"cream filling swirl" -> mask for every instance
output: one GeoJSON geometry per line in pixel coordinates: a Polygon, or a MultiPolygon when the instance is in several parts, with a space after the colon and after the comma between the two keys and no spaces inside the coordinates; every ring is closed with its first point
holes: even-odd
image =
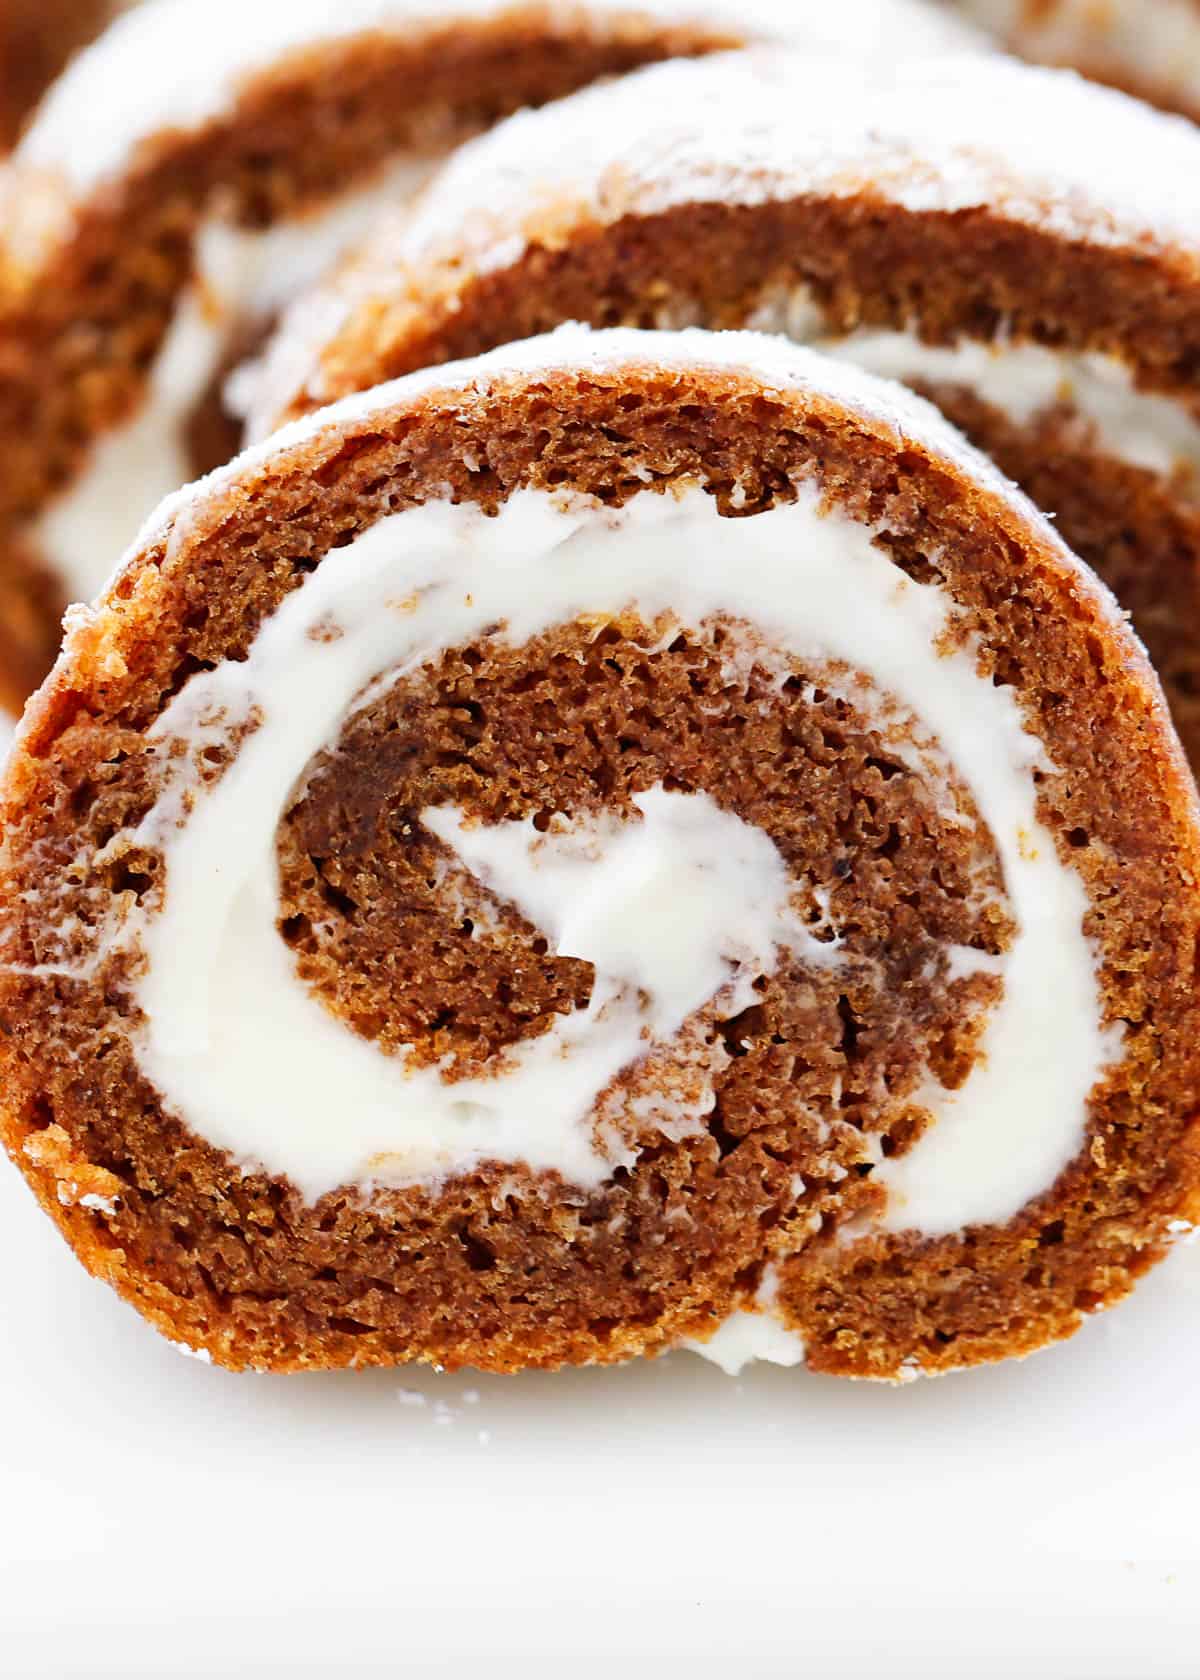
{"type": "MultiPolygon", "coordinates": [[[[974,1069],[960,1090],[923,1092],[935,1122],[909,1155],[879,1166],[889,1193],[885,1224],[935,1233],[1007,1218],[1049,1185],[1083,1145],[1091,1092],[1120,1047],[1103,1023],[1096,954],[1083,929],[1088,897],[1039,818],[1033,770],[1049,767],[1043,745],[1027,731],[1015,695],[979,670],[976,647],[945,637],[956,609],[944,589],[908,579],[865,529],[800,485],[794,501],[746,518],[722,518],[704,489],[638,494],[620,511],[531,489],[514,494],[492,519],[473,506],[432,503],[391,516],[326,558],[262,626],[246,658],[191,677],[154,731],[168,770],[163,793],[133,838],[164,854],[165,894],[131,923],[147,959],[135,989],[143,1014],[137,1058],[172,1112],[241,1162],[290,1177],[311,1200],[344,1184],[391,1182],[439,1180],[490,1159],[517,1160],[592,1187],[611,1174],[621,1154],[593,1125],[598,1097],[623,1065],[670,1039],[704,998],[749,983],[805,934],[789,923],[786,887],[764,834],[717,829],[700,806],[644,805],[624,887],[612,872],[616,835],[596,851],[613,904],[632,910],[623,936],[606,932],[603,901],[575,944],[596,959],[599,1001],[509,1056],[493,1078],[459,1083],[384,1053],[340,1024],[299,980],[280,934],[275,829],[315,758],[357,706],[445,650],[495,633],[514,646],[585,615],[639,614],[697,628],[718,617],[739,619],[797,659],[846,663],[915,717],[968,786],[997,849],[1017,932],[998,968],[1004,984],[974,1069]],[[679,963],[635,971],[638,883],[670,896],[670,855],[691,855],[711,936],[679,963]],[[254,721],[219,780],[201,778],[198,756],[254,721]],[[739,900],[727,915],[703,898],[705,872],[716,898],[739,900]],[[723,875],[714,861],[722,852],[741,855],[723,875]]],[[[499,888],[548,923],[547,935],[569,943],[561,908],[572,901],[532,873],[531,836],[482,839],[455,812],[424,817],[483,879],[500,858],[499,888]]],[[[838,960],[820,945],[811,960],[838,960]]]]}

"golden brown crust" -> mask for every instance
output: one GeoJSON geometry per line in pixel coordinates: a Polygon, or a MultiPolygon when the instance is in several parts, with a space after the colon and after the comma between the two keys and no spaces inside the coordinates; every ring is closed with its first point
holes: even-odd
{"type": "MultiPolygon", "coordinates": [[[[707,1330],[756,1291],[768,1260],[779,1266],[781,1311],[806,1337],[812,1366],[854,1376],[943,1369],[1025,1351],[1074,1330],[1084,1313],[1118,1298],[1163,1250],[1170,1222],[1198,1212],[1195,1124],[1200,1071],[1196,967],[1200,846],[1195,798],[1148,666],[1101,593],[1025,512],[920,443],[814,393],[772,389],[739,372],[644,367],[503,376],[413,397],[316,431],[271,459],[253,458],[157,534],[92,615],[78,618],[61,661],[32,706],[6,777],[0,1126],[6,1145],[80,1257],[168,1334],[229,1365],[292,1369],[423,1359],[502,1370],[650,1353],[707,1330]],[[63,912],[89,919],[116,894],[154,895],[155,856],[109,845],[105,863],[71,864],[137,821],[156,796],[143,735],[188,673],[244,651],[258,624],[331,546],[390,512],[445,493],[494,507],[520,485],[571,485],[618,502],[642,493],[647,472],[655,484],[706,480],[727,516],[763,508],[814,473],[837,503],[882,529],[896,562],[922,579],[935,572],[967,613],[997,680],[1013,684],[1059,770],[1043,777],[1039,812],[1090,893],[1108,1018],[1126,1023],[1127,1058],[1094,1105],[1086,1149],[1061,1180],[1008,1225],[930,1241],[886,1234],[839,1246],[831,1233],[879,1199],[859,1164],[869,1112],[843,1109],[831,1145],[802,1123],[793,1097],[817,1105],[873,1056],[870,991],[794,1018],[785,990],[725,1028],[739,1049],[710,1128],[679,1143],[647,1138],[639,1161],[593,1194],[570,1197],[518,1170],[486,1167],[443,1190],[329,1196],[310,1209],[285,1182],[247,1173],[165,1117],[132,1056],[129,992],[118,967],[93,985],[35,969],[62,936],[63,912]],[[109,1212],[79,1202],[89,1171],[101,1172],[109,1212]]],[[[555,683],[557,646],[531,652],[526,670],[450,655],[404,714],[416,755],[450,744],[456,786],[525,810],[562,794],[556,754],[524,754],[525,707],[572,742],[571,713],[555,683]]],[[[878,808],[839,836],[816,831],[804,864],[842,892],[873,879],[887,900],[887,854],[917,862],[936,836],[871,757],[862,729],[796,685],[783,710],[725,699],[731,726],[791,732],[807,775],[845,774],[878,808]]],[[[410,754],[370,776],[380,726],[398,715],[365,720],[352,775],[316,783],[281,835],[282,855],[297,862],[286,931],[304,945],[305,859],[336,851],[329,879],[342,920],[336,959],[360,966],[370,936],[345,908],[361,890],[354,852],[392,798],[421,796],[410,754]]],[[[601,683],[609,724],[640,743],[630,757],[643,780],[680,751],[675,706],[647,722],[648,695],[690,669],[704,685],[705,649],[665,649],[657,672],[629,625],[593,655],[650,674],[601,683]]],[[[771,754],[728,753],[724,796],[780,811],[777,790],[751,786],[771,754]]],[[[622,773],[596,730],[594,788],[622,773]]],[[[404,864],[381,851],[374,904],[404,864]]],[[[900,920],[888,934],[899,957],[915,933],[900,920]]],[[[556,969],[546,979],[573,992],[581,976],[556,969]]],[[[571,773],[589,780],[586,749],[571,773]]]]}
{"type": "MultiPolygon", "coordinates": [[[[831,336],[863,327],[911,328],[932,344],[1004,334],[1057,349],[1115,353],[1133,370],[1139,385],[1195,406],[1195,369],[1200,363],[1200,272],[1194,252],[1068,243],[1053,232],[1014,222],[997,210],[916,214],[864,192],[856,197],[804,197],[752,206],[711,202],[601,224],[576,206],[550,214],[516,261],[478,271],[453,247],[423,265],[404,260],[401,230],[384,231],[312,311],[329,329],[297,353],[296,385],[281,420],[417,368],[454,360],[576,320],[597,326],[689,323],[728,329],[755,322],[762,302],[804,287],[823,312],[831,336]]],[[[1107,581],[1130,611],[1161,676],[1192,762],[1200,764],[1200,501],[1185,487],[1116,460],[1067,413],[1050,412],[1037,426],[1019,427],[967,391],[927,391],[1057,522],[1064,539],[1107,581]]]]}

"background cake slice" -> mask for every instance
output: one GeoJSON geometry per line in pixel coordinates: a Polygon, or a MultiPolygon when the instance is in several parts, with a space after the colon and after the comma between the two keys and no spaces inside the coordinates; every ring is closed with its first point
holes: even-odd
{"type": "Polygon", "coordinates": [[[922,390],[1018,481],[1128,607],[1159,671],[1193,763],[1200,754],[1200,212],[1182,183],[1200,179],[1200,130],[1070,75],[988,58],[951,58],[879,70],[845,62],[820,67],[780,52],[661,67],[516,120],[471,147],[437,179],[411,222],[388,222],[331,287],[298,306],[267,361],[255,428],[419,366],[467,354],[571,320],[642,325],[754,326],[780,332],[922,390]]]}

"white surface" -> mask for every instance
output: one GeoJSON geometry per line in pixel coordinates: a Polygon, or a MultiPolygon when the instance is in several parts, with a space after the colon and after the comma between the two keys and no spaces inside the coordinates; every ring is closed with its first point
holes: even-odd
{"type": "Polygon", "coordinates": [[[1200,1436],[1194,1410],[1200,1378],[1200,1249],[1182,1251],[1125,1308],[1090,1323],[1072,1343],[1020,1364],[890,1390],[758,1366],[736,1381],[686,1355],[627,1369],[507,1378],[398,1373],[239,1378],[181,1357],[77,1266],[7,1164],[0,1162],[0,1629],[4,1680],[184,1680],[486,1674],[505,1680],[611,1680],[612,1671],[715,1679],[810,1676],[822,1680],[1195,1680],[1200,1632],[1200,1436]]]}
{"type": "MultiPolygon", "coordinates": [[[[1038,817],[1033,769],[1051,767],[1044,746],[1027,731],[1014,692],[980,671],[973,638],[949,652],[940,644],[956,615],[946,592],[908,579],[861,527],[801,483],[794,500],[752,517],[718,520],[715,501],[699,486],[673,496],[642,493],[617,510],[521,490],[490,519],[473,504],[430,503],[389,517],[330,555],[264,624],[245,658],[193,676],[153,727],[165,761],[163,791],[130,839],[163,852],[166,892],[96,937],[137,941],[147,959],[135,991],[145,1019],[135,1053],[171,1113],[245,1164],[287,1175],[311,1200],[348,1182],[425,1182],[490,1159],[517,1160],[592,1187],[629,1158],[626,1144],[605,1141],[598,1095],[631,1060],[647,1027],[670,1081],[688,1092],[667,1109],[673,1121],[698,1119],[712,1107],[711,1085],[680,1017],[661,1007],[644,1019],[616,989],[511,1052],[503,1076],[445,1082],[436,1067],[414,1068],[346,1030],[298,979],[277,928],[279,901],[274,835],[298,781],[375,679],[416,670],[447,648],[469,644],[495,624],[511,646],[581,616],[613,617],[634,604],[645,622],[699,627],[722,613],[749,624],[781,661],[846,662],[853,699],[878,716],[899,707],[962,779],[994,841],[1017,929],[998,967],[1004,994],[988,1015],[977,1062],[961,1088],[947,1092],[931,1074],[908,1097],[935,1117],[916,1149],[876,1168],[889,1190],[884,1224],[938,1233],[1009,1218],[1054,1181],[1083,1145],[1090,1092],[1121,1052],[1119,1033],[1104,1030],[1094,948],[1082,932],[1088,896],[1038,817]],[[219,782],[200,783],[206,752],[227,747],[252,716],[257,722],[219,782]]],[[[748,940],[754,959],[728,976],[745,987],[775,956],[757,931],[748,940]]],[[[820,963],[832,949],[803,935],[820,963]]],[[[748,1005],[735,986],[730,1009],[748,1005]]],[[[685,1016],[709,998],[694,994],[685,1016]]]]}

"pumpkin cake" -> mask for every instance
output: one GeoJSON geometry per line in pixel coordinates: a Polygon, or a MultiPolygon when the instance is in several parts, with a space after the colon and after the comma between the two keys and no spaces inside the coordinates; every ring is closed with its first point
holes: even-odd
{"type": "Polygon", "coordinates": [[[233,1368],[287,1371],[419,1361],[511,1372],[699,1347],[730,1369],[750,1354],[846,1376],[900,1380],[1034,1351],[1124,1295],[1198,1212],[1200,815],[1155,677],[1116,603],[1019,492],[920,399],[852,367],[762,335],[565,331],[355,396],[292,426],[162,507],[93,608],[74,609],[63,655],[26,712],[0,790],[0,1134],[82,1262],[186,1349],[233,1368]]]}

